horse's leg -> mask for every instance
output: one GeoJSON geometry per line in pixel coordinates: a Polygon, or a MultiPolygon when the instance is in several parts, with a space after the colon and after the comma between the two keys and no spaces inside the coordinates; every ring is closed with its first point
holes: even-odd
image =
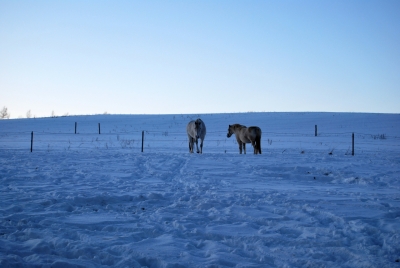
{"type": "Polygon", "coordinates": [[[246,143],[243,143],[243,146],[244,154],[246,154],[246,143]]]}
{"type": "Polygon", "coordinates": [[[203,139],[201,139],[200,148],[200,153],[202,154],[203,143],[203,139]]]}
{"type": "Polygon", "coordinates": [[[257,145],[259,154],[261,154],[261,138],[260,136],[257,140],[257,145]]]}
{"type": "Polygon", "coordinates": [[[194,150],[193,146],[194,148],[194,140],[191,136],[189,139],[189,152],[192,153],[193,153],[193,148],[194,150]]]}
{"type": "Polygon", "coordinates": [[[242,142],[240,141],[238,141],[239,149],[240,154],[242,154],[242,142]]]}
{"type": "Polygon", "coordinates": [[[257,154],[257,146],[255,141],[250,142],[252,143],[253,149],[254,154],[257,154]]]}
{"type": "Polygon", "coordinates": [[[199,151],[198,142],[198,138],[196,138],[195,143],[196,141],[196,145],[197,153],[201,152],[199,151]]]}

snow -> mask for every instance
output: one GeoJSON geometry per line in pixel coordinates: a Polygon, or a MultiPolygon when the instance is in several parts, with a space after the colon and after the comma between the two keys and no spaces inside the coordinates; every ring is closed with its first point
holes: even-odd
{"type": "Polygon", "coordinates": [[[0,267],[296,267],[400,267],[400,114],[322,113],[239,113],[234,114],[166,115],[103,115],[26,119],[0,120],[0,177],[1,181],[0,228],[0,267]],[[226,138],[228,124],[259,125],[263,131],[261,155],[254,155],[249,144],[246,155],[241,156],[234,137],[226,138]],[[185,130],[187,122],[199,116],[208,127],[202,154],[190,154],[185,130]],[[351,155],[352,132],[355,136],[355,156],[351,155]],[[144,149],[141,153],[142,131],[144,131],[144,149]],[[30,147],[32,130],[34,134],[32,153],[30,147]],[[315,124],[318,126],[318,137],[314,135],[315,124]],[[102,134],[97,134],[99,122],[102,134]],[[77,134],[73,133],[77,122],[77,134]]]}

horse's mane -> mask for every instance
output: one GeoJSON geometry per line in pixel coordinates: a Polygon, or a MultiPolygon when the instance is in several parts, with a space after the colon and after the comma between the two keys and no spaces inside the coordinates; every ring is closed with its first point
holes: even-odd
{"type": "Polygon", "coordinates": [[[233,126],[231,127],[238,128],[248,128],[246,126],[239,124],[234,124],[230,126],[233,126]]]}

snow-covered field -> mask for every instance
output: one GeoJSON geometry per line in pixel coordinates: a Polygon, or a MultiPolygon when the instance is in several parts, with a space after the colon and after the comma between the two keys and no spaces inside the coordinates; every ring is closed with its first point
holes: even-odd
{"type": "Polygon", "coordinates": [[[400,267],[400,114],[316,113],[238,113],[234,114],[171,115],[105,115],[26,119],[0,120],[0,267],[298,267],[400,267]],[[259,125],[263,131],[262,143],[263,155],[253,155],[250,144],[246,155],[240,155],[235,139],[226,137],[228,124],[259,125]],[[202,155],[189,153],[185,127],[189,120],[201,117],[208,127],[202,155]],[[352,156],[352,132],[355,137],[355,155],[352,156]],[[30,152],[32,130],[33,134],[33,152],[30,152]],[[142,152],[142,130],[145,138],[142,152]],[[319,127],[315,138],[315,125],[319,127]]]}

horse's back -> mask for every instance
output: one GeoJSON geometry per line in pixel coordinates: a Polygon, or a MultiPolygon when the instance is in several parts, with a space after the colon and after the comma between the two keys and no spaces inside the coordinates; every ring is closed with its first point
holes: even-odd
{"type": "Polygon", "coordinates": [[[188,131],[190,129],[195,127],[194,126],[195,121],[193,120],[188,123],[186,128],[187,128],[188,131]]]}
{"type": "Polygon", "coordinates": [[[252,127],[245,127],[241,129],[240,134],[240,138],[243,142],[250,143],[260,138],[261,138],[261,130],[259,127],[255,126],[250,126],[252,127]]]}
{"type": "Polygon", "coordinates": [[[195,121],[193,120],[188,123],[186,128],[188,136],[193,136],[192,134],[194,133],[195,129],[195,121]]]}
{"type": "Polygon", "coordinates": [[[261,136],[262,133],[261,128],[260,128],[256,126],[252,126],[247,128],[249,132],[253,134],[253,135],[260,136],[261,136]]]}

